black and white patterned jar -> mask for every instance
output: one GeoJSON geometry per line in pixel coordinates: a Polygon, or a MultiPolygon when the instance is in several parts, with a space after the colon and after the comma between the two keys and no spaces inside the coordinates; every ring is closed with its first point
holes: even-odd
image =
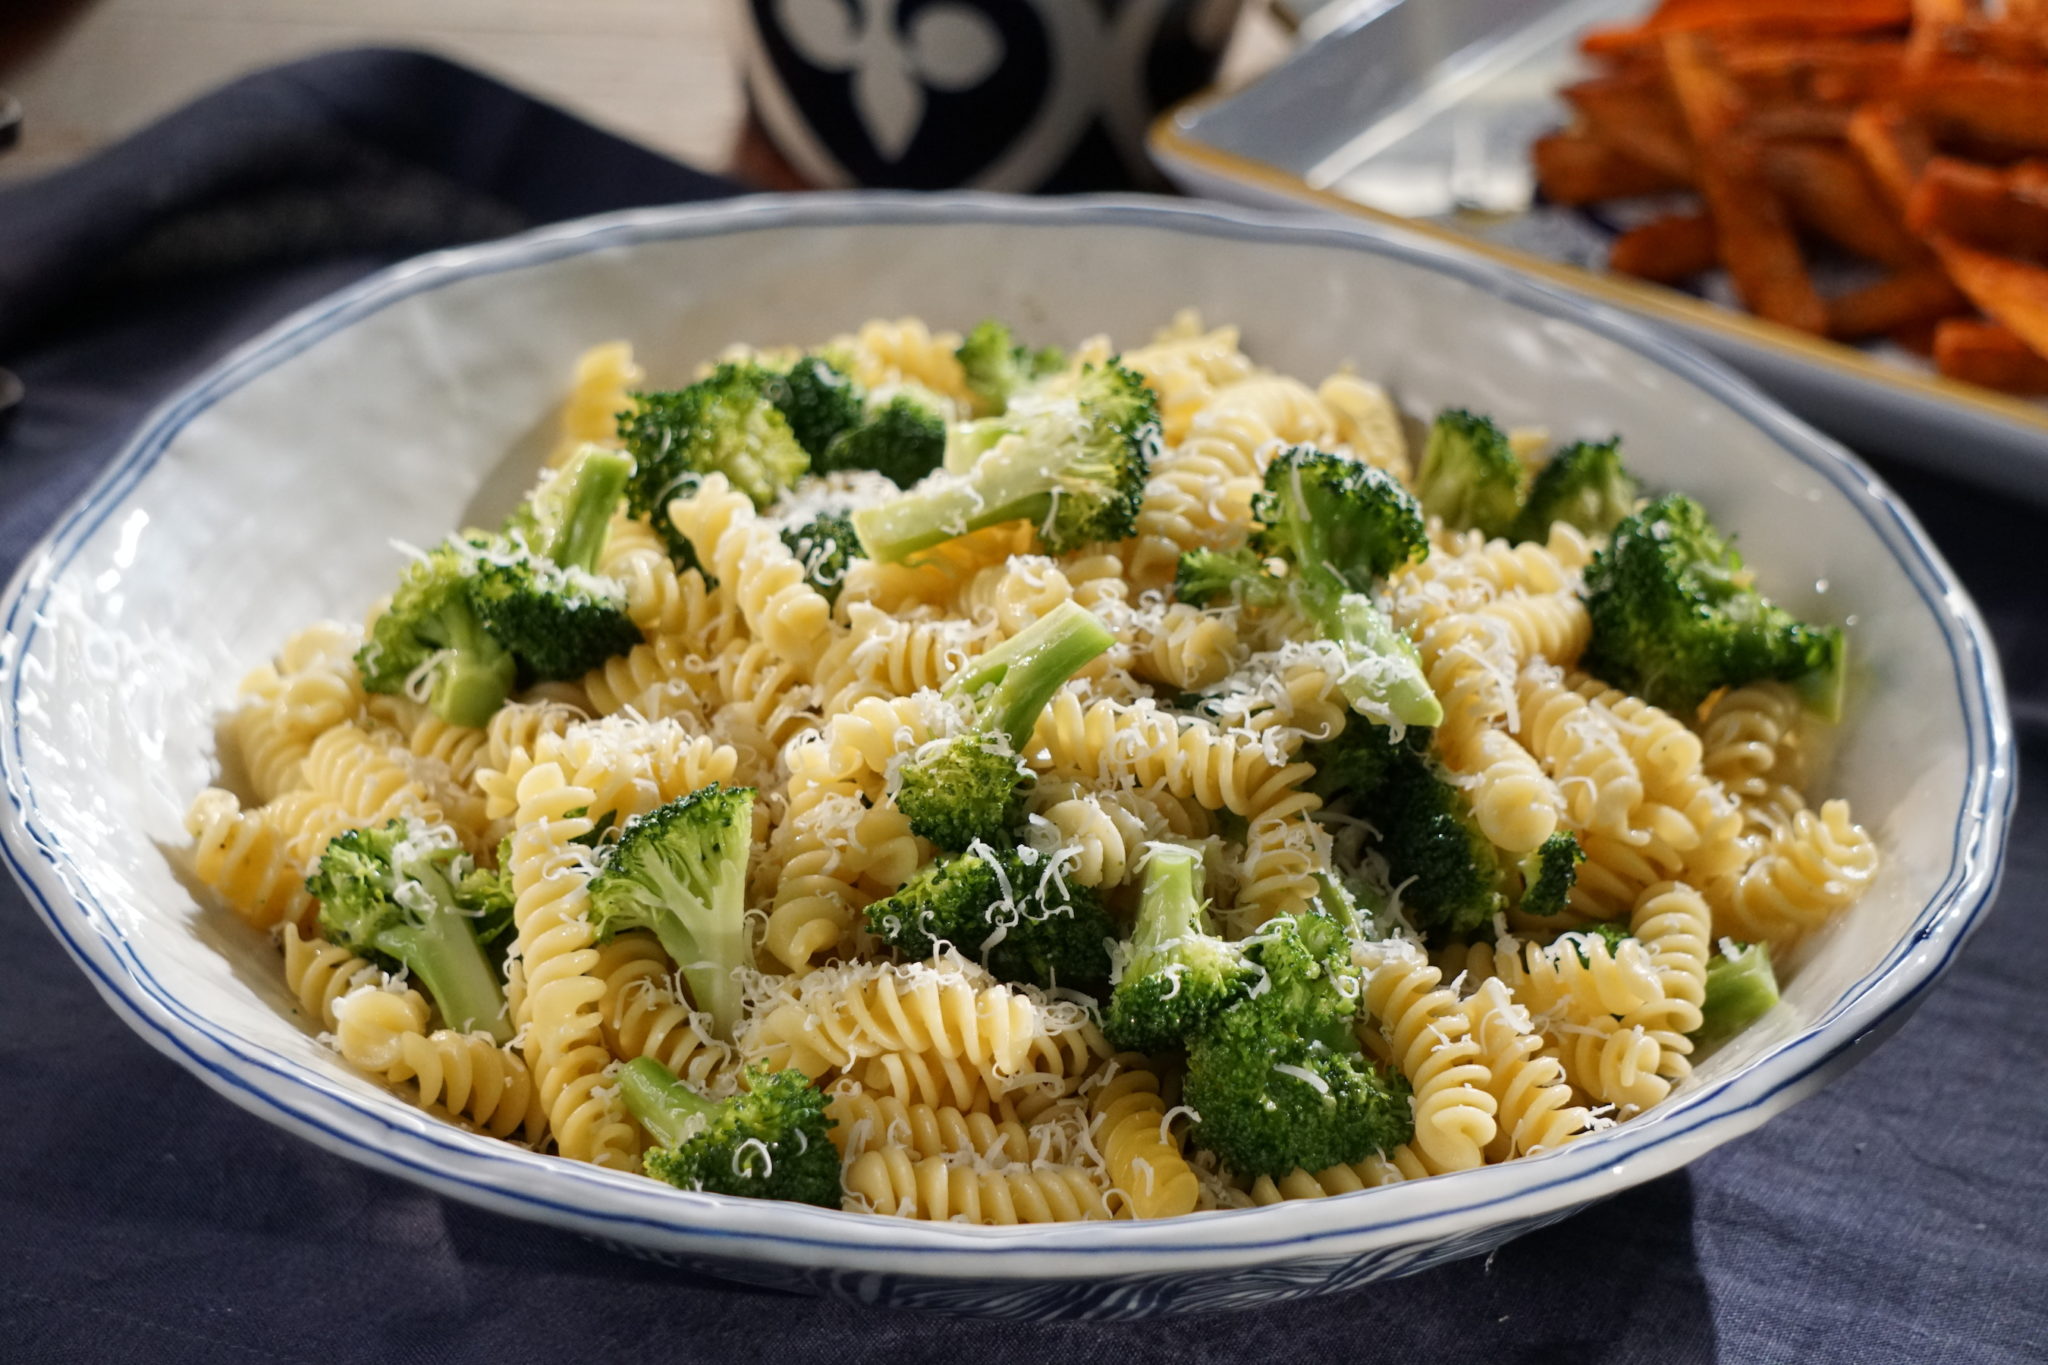
{"type": "Polygon", "coordinates": [[[749,90],[757,117],[770,139],[803,177],[819,186],[966,187],[1014,191],[1103,189],[1155,181],[1142,147],[1147,125],[1156,112],[1212,80],[1243,0],[740,0],[749,90]]]}

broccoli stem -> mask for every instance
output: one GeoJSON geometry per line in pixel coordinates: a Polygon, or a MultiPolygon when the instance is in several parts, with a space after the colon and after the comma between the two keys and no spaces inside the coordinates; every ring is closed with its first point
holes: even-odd
{"type": "Polygon", "coordinates": [[[437,716],[452,725],[483,728],[506,700],[516,681],[516,662],[512,654],[486,631],[466,601],[452,601],[438,613],[438,623],[449,646],[435,664],[428,706],[437,716]]]}
{"type": "Polygon", "coordinates": [[[1739,949],[1733,956],[1723,951],[1709,964],[1701,1013],[1702,1023],[1692,1036],[1706,1043],[1732,1036],[1762,1016],[1778,1003],[1779,993],[1768,944],[1760,943],[1739,949]]]}
{"type": "Polygon", "coordinates": [[[671,907],[702,903],[711,912],[701,920],[672,913],[653,917],[654,933],[687,982],[695,1008],[711,1015],[716,1035],[728,1039],[744,1012],[743,990],[733,971],[734,965],[748,961],[751,946],[744,916],[745,868],[743,859],[735,866],[723,866],[709,886],[691,887],[675,877],[670,864],[655,861],[646,872],[660,901],[671,907]]]}
{"type": "Polygon", "coordinates": [[[1192,849],[1179,845],[1156,844],[1149,850],[1132,944],[1134,957],[1153,953],[1183,938],[1207,932],[1198,878],[1202,858],[1192,849]]]}
{"type": "Polygon", "coordinates": [[[1386,665],[1346,675],[1340,688],[1354,707],[1383,706],[1404,725],[1431,729],[1443,723],[1443,709],[1427,680],[1415,645],[1366,596],[1346,592],[1331,603],[1325,594],[1311,595],[1309,613],[1332,639],[1349,642],[1386,665]]]}
{"type": "Polygon", "coordinates": [[[678,1148],[695,1136],[718,1106],[693,1092],[659,1061],[643,1056],[626,1064],[618,1074],[619,1089],[629,1111],[661,1147],[678,1148]]]}
{"type": "Polygon", "coordinates": [[[1038,718],[1060,686],[1115,643],[1115,638],[1089,610],[1068,600],[1001,645],[976,658],[952,683],[952,690],[969,696],[993,688],[980,708],[981,728],[1006,736],[1014,752],[1027,743],[1038,718]]]}
{"type": "Polygon", "coordinates": [[[1056,443],[1023,441],[1007,444],[999,442],[986,451],[967,474],[930,480],[913,492],[855,514],[856,527],[869,558],[879,562],[901,562],[921,550],[986,527],[1021,520],[1044,522],[1054,508],[1056,471],[1072,457],[1070,451],[1056,443]]]}
{"type": "Polygon", "coordinates": [[[459,907],[455,890],[436,864],[420,860],[398,869],[400,875],[420,885],[438,908],[413,924],[385,929],[376,936],[379,949],[400,960],[417,976],[437,1005],[447,1027],[463,1033],[483,1031],[499,1044],[510,1041],[512,1032],[498,975],[475,936],[472,919],[459,907]]]}
{"type": "Polygon", "coordinates": [[[547,556],[561,567],[593,571],[609,535],[611,519],[625,491],[633,466],[629,458],[613,452],[588,451],[578,460],[572,476],[575,480],[565,512],[547,556]]]}

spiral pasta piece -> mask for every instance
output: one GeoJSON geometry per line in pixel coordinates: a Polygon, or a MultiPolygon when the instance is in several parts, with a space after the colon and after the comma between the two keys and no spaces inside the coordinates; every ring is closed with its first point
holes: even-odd
{"type": "Polygon", "coordinates": [[[868,321],[852,335],[835,338],[825,349],[846,356],[851,365],[850,375],[865,388],[891,387],[911,383],[952,401],[964,411],[972,405],[973,396],[966,386],[965,374],[955,354],[963,339],[955,332],[934,332],[919,318],[868,321]]]}
{"type": "Polygon", "coordinates": [[[1680,882],[1663,882],[1646,890],[1631,916],[1631,932],[1644,951],[1660,985],[1659,997],[1623,1014],[1623,1024],[1643,1027],[1660,1046],[1660,1074],[1676,1085],[1690,1074],[1691,1035],[1701,1027],[1707,967],[1711,951],[1711,911],[1700,893],[1680,882]]]}
{"type": "Polygon", "coordinates": [[[254,927],[265,929],[281,923],[308,924],[315,906],[304,888],[305,869],[288,851],[289,835],[262,812],[246,812],[232,793],[214,787],[200,791],[186,814],[185,827],[194,842],[192,857],[193,874],[233,911],[254,927]]]}
{"type": "Polygon", "coordinates": [[[1004,1226],[1104,1219],[1112,1217],[1100,1175],[1080,1166],[1010,1164],[988,1167],[942,1156],[916,1159],[906,1147],[890,1146],[864,1152],[845,1172],[845,1189],[854,1205],[885,1216],[932,1221],[956,1220],[971,1224],[1004,1226]]]}
{"type": "Polygon", "coordinates": [[[599,960],[588,918],[586,851],[575,842],[595,828],[587,813],[594,793],[569,782],[558,764],[531,767],[518,782],[515,832],[511,852],[517,956],[524,985],[513,1020],[559,1153],[572,1159],[629,1170],[638,1159],[640,1133],[606,1079],[614,1059],[605,1041],[601,1006],[605,984],[592,974],[599,960]]]}
{"type": "Polygon", "coordinates": [[[426,1033],[427,1007],[419,993],[364,986],[333,1002],[335,1047],[349,1063],[376,1072],[392,1084],[414,1083],[421,1108],[438,1108],[503,1139],[522,1129],[528,1141],[538,1140],[546,1123],[525,1063],[514,1051],[495,1045],[486,1034],[464,1034],[447,1028],[426,1033]]]}
{"type": "Polygon", "coordinates": [[[838,951],[852,936],[858,911],[870,899],[855,887],[862,867],[851,852],[853,830],[868,807],[860,784],[850,779],[815,781],[792,774],[787,791],[785,816],[771,838],[770,855],[781,870],[765,930],[763,948],[789,971],[804,972],[823,957],[838,951]]]}
{"type": "Polygon", "coordinates": [[[1251,1202],[1258,1206],[1269,1206],[1283,1202],[1331,1197],[1427,1176],[1430,1172],[1421,1166],[1411,1149],[1404,1145],[1391,1157],[1375,1155],[1354,1163],[1336,1165],[1314,1173],[1298,1169],[1277,1180],[1267,1176],[1257,1177],[1249,1191],[1251,1202]]]}
{"type": "Polygon", "coordinates": [[[1525,667],[1517,683],[1518,722],[1514,736],[1543,764],[1563,794],[1571,820],[1582,829],[1627,840],[1633,832],[1631,818],[1645,798],[1641,774],[1619,735],[1593,705],[1566,685],[1562,673],[1553,667],[1525,667]]]}
{"type": "Polygon", "coordinates": [[[1557,1149],[1596,1127],[1591,1111],[1576,1103],[1561,1060],[1544,1049],[1544,1040],[1531,1023],[1528,1009],[1513,999],[1505,982],[1497,978],[1482,981],[1463,1007],[1488,1076],[1487,1086],[1496,1101],[1497,1131],[1486,1152],[1490,1162],[1557,1149]]]}
{"type": "Polygon", "coordinates": [[[1180,691],[1201,691],[1223,680],[1234,668],[1239,650],[1239,635],[1233,614],[1197,608],[1185,603],[1173,603],[1134,632],[1134,669],[1140,676],[1180,691]]]}
{"type": "Polygon", "coordinates": [[[1407,483],[1412,471],[1400,413],[1383,388],[1349,373],[1332,374],[1318,386],[1317,395],[1334,420],[1336,442],[1357,458],[1407,483]]]}
{"type": "Polygon", "coordinates": [[[663,541],[649,523],[622,515],[615,518],[595,569],[599,577],[616,581],[624,591],[627,614],[646,636],[673,635],[699,640],[716,630],[724,603],[698,569],[677,570],[663,541]]]}
{"type": "Polygon", "coordinates": [[[586,443],[617,446],[617,415],[632,406],[631,392],[646,377],[634,360],[632,347],[622,340],[591,347],[578,358],[574,368],[570,393],[562,406],[560,434],[548,462],[551,467],[561,467],[586,443]]]}
{"type": "Polygon", "coordinates": [[[832,635],[832,605],[807,582],[802,563],[771,525],[758,518],[751,501],[718,474],[710,474],[690,494],[672,500],[667,511],[675,527],[692,542],[701,561],[719,581],[719,591],[739,613],[748,631],[809,677],[832,635]]]}
{"type": "Polygon", "coordinates": [[[1086,705],[1070,691],[1062,691],[1042,714],[1033,742],[1054,774],[1121,786],[1158,787],[1175,796],[1190,797],[1212,810],[1227,810],[1248,818],[1263,812],[1311,773],[1310,765],[1278,763],[1257,744],[1228,733],[1199,717],[1176,716],[1147,701],[1132,703],[1105,700],[1086,705]]]}
{"type": "Polygon", "coordinates": [[[1440,987],[1441,975],[1413,946],[1395,944],[1369,972],[1362,1001],[1369,1016],[1377,1020],[1395,1061],[1412,1085],[1415,1133],[1409,1145],[1430,1175],[1483,1165],[1485,1149],[1496,1135],[1496,1100],[1487,1088],[1490,1078],[1455,995],[1440,987]]]}
{"type": "Polygon", "coordinates": [[[1091,1113],[1097,1126],[1095,1142],[1114,1194],[1123,1212],[1135,1219],[1171,1217],[1195,1211],[1201,1187],[1175,1139],[1167,1132],[1167,1109],[1160,1095],[1160,1080],[1141,1057],[1127,1055],[1116,1058],[1117,1071],[1091,1097],[1091,1113]]]}
{"type": "Polygon", "coordinates": [[[1773,834],[1755,862],[1714,899],[1715,932],[1745,941],[1764,940],[1783,950],[1857,900],[1875,877],[1879,854],[1868,833],[1853,822],[1847,801],[1829,800],[1817,811],[1801,810],[1773,834]]]}
{"type": "Polygon", "coordinates": [[[1504,731],[1482,726],[1463,738],[1449,758],[1454,770],[1471,775],[1477,782],[1469,791],[1474,816],[1489,841],[1508,853],[1527,853],[1541,846],[1555,831],[1565,812],[1563,796],[1531,753],[1504,731]]]}
{"type": "Polygon", "coordinates": [[[673,965],[652,935],[642,932],[622,933],[601,946],[589,974],[602,985],[599,1008],[606,1046],[618,1061],[652,1057],[699,1093],[721,1093],[732,1089],[736,1059],[732,1046],[713,1037],[708,1016],[693,1011],[677,988],[673,965]]]}
{"type": "Polygon", "coordinates": [[[1701,768],[1732,796],[1746,804],[1767,798],[1776,783],[1796,788],[1804,782],[1807,757],[1802,703],[1791,684],[1767,680],[1731,689],[1716,699],[1700,726],[1701,768]]]}
{"type": "Polygon", "coordinates": [[[1030,1131],[1018,1120],[949,1106],[935,1107],[851,1088],[834,1096],[826,1111],[836,1124],[829,1134],[845,1159],[853,1160],[870,1151],[896,1146],[921,1159],[947,1156],[979,1158],[986,1161],[1030,1163],[1035,1159],[1030,1131]]]}
{"type": "MultiPolygon", "coordinates": [[[[390,988],[384,970],[351,951],[316,936],[302,935],[296,925],[286,922],[281,930],[285,981],[304,1015],[322,1030],[332,1032],[337,1024],[336,1006],[341,998],[363,987],[390,988]]],[[[423,1019],[426,1007],[423,999],[419,1007],[423,1019]]]]}

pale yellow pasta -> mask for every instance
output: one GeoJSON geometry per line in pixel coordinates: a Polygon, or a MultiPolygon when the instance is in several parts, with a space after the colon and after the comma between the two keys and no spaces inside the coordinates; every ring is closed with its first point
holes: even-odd
{"type": "Polygon", "coordinates": [[[703,632],[654,634],[625,653],[614,656],[585,676],[583,685],[593,710],[601,716],[628,714],[650,720],[677,718],[702,728],[716,700],[716,661],[722,648],[737,638],[737,624],[722,618],[703,632]]]}
{"type": "Polygon", "coordinates": [[[621,515],[615,518],[595,569],[599,576],[616,581],[623,587],[630,619],[647,635],[676,635],[700,640],[713,631],[724,603],[696,568],[677,570],[660,535],[647,523],[621,515]]]}
{"type": "Polygon", "coordinates": [[[713,783],[730,783],[739,761],[736,751],[705,736],[693,734],[675,719],[644,723],[617,716],[538,734],[532,751],[514,750],[504,770],[483,770],[477,775],[492,819],[514,815],[525,776],[536,767],[555,766],[572,785],[591,792],[586,816],[594,821],[610,815],[618,824],[713,783]]]}
{"type": "Polygon", "coordinates": [[[969,1156],[995,1161],[1028,1163],[1038,1159],[1029,1129],[1015,1117],[1003,1118],[984,1112],[906,1102],[892,1095],[876,1095],[854,1088],[836,1094],[826,1111],[836,1124],[829,1134],[844,1158],[852,1161],[869,1151],[892,1146],[904,1148],[918,1158],[969,1156]]]}
{"type": "Polygon", "coordinates": [[[1806,777],[1808,747],[1801,702],[1795,689],[1785,682],[1763,681],[1728,690],[1715,700],[1701,724],[1702,765],[1706,773],[1720,783],[1731,796],[1746,803],[1766,799],[1774,785],[1800,786],[1806,777]]]}
{"type": "Polygon", "coordinates": [[[1555,831],[1565,812],[1562,794],[1530,752],[1503,730],[1483,726],[1472,731],[1446,756],[1454,770],[1469,775],[1474,783],[1469,792],[1474,816],[1489,841],[1508,853],[1526,853],[1540,847],[1555,831]]]}
{"type": "Polygon", "coordinates": [[[876,320],[866,323],[853,334],[836,338],[827,344],[826,351],[844,355],[851,361],[851,377],[868,389],[912,383],[961,405],[963,411],[973,400],[966,386],[964,372],[954,353],[962,341],[958,333],[932,331],[921,319],[905,318],[892,321],[876,320]]]}
{"type": "Polygon", "coordinates": [[[1153,618],[1133,625],[1133,667],[1139,676],[1180,692],[1200,692],[1223,680],[1234,668],[1241,643],[1234,612],[1201,609],[1184,603],[1173,603],[1153,618]]]}
{"type": "Polygon", "coordinates": [[[601,946],[590,974],[602,987],[599,1009],[605,1042],[613,1057],[625,1062],[640,1057],[653,1057],[700,1092],[718,1093],[731,1089],[737,1057],[731,1045],[714,1037],[709,1016],[693,1011],[679,988],[675,968],[652,935],[639,931],[621,934],[601,946]]]}
{"type": "Polygon", "coordinates": [[[322,622],[296,633],[283,647],[276,662],[253,671],[240,684],[241,703],[229,718],[227,729],[256,798],[267,801],[301,784],[303,761],[317,737],[360,712],[366,700],[352,659],[361,633],[338,623],[322,622]]]}
{"type": "Polygon", "coordinates": [[[1349,373],[1332,374],[1318,386],[1317,395],[1333,418],[1336,443],[1362,461],[1406,482],[1412,470],[1400,413],[1383,388],[1349,373]]]}
{"type": "Polygon", "coordinates": [[[1480,1062],[1487,1070],[1487,1088],[1496,1101],[1497,1131],[1486,1152],[1489,1162],[1553,1150],[1592,1130],[1596,1124],[1590,1111],[1576,1103],[1560,1059],[1544,1050],[1544,1041],[1531,1022],[1528,1009],[1514,999],[1503,980],[1492,978],[1482,981],[1463,1005],[1480,1062]]]}
{"type": "Polygon", "coordinates": [[[700,559],[719,582],[719,593],[728,598],[752,633],[808,677],[830,640],[832,607],[806,580],[802,564],[774,528],[759,519],[747,497],[733,489],[721,474],[707,475],[693,493],[671,500],[667,512],[675,527],[693,543],[700,559]]]}
{"type": "Polygon", "coordinates": [[[606,1077],[614,1059],[605,1041],[601,1005],[605,984],[593,974],[600,960],[588,918],[586,851],[575,842],[595,828],[587,813],[594,793],[570,783],[559,766],[549,762],[529,769],[520,780],[510,863],[514,893],[515,951],[523,977],[523,997],[513,1019],[558,1151],[568,1158],[627,1169],[637,1161],[641,1136],[606,1077]]]}
{"type": "Polygon", "coordinates": [[[769,955],[790,971],[803,971],[850,940],[858,911],[870,898],[855,887],[861,869],[858,860],[849,855],[850,836],[864,809],[862,787],[852,779],[816,780],[792,775],[786,795],[785,816],[770,838],[771,853],[781,872],[767,920],[763,945],[769,955]]]}
{"type": "Polygon", "coordinates": [[[1755,862],[1728,886],[1707,888],[1714,902],[1714,929],[1717,936],[1731,936],[1741,941],[1766,940],[1782,950],[1858,899],[1878,871],[1878,850],[1867,832],[1853,822],[1847,801],[1829,800],[1817,811],[1801,810],[1772,835],[1755,862]]]}
{"type": "Polygon", "coordinates": [[[1554,667],[1533,665],[1523,669],[1516,684],[1516,738],[1543,763],[1563,795],[1570,817],[1578,828],[1627,840],[1633,831],[1631,819],[1645,798],[1642,776],[1624,741],[1605,716],[1567,684],[1563,674],[1554,667]]]}
{"type": "Polygon", "coordinates": [[[902,1146],[888,1146],[865,1152],[847,1167],[845,1182],[849,1206],[885,1216],[1003,1226],[1103,1219],[1112,1217],[1101,1175],[1084,1167],[1054,1164],[986,1166],[972,1160],[943,1156],[919,1158],[902,1146]]]}
{"type": "MultiPolygon", "coordinates": [[[[361,987],[392,987],[384,970],[351,951],[316,936],[302,935],[296,925],[286,922],[280,931],[286,985],[297,1001],[303,1014],[321,1030],[331,1032],[337,1025],[336,1005],[340,999],[361,987]]],[[[426,1003],[420,1002],[421,1017],[425,1017],[426,1003]]]]}
{"type": "Polygon", "coordinates": [[[335,1047],[349,1063],[377,1073],[393,1084],[415,1083],[421,1107],[439,1107],[500,1138],[521,1130],[530,1142],[539,1139],[547,1120],[525,1062],[513,1050],[495,1045],[487,1034],[465,1034],[447,1028],[427,1032],[428,1013],[424,1000],[415,992],[364,986],[348,993],[333,1004],[335,1047]]]}
{"type": "Polygon", "coordinates": [[[1711,952],[1712,914],[1705,900],[1696,890],[1679,882],[1665,882],[1647,889],[1631,915],[1631,933],[1642,947],[1659,979],[1660,997],[1624,1014],[1623,1023],[1643,1026],[1661,1047],[1660,1072],[1675,1084],[1690,1074],[1691,1035],[1701,1028],[1707,969],[1711,952]]]}
{"type": "Polygon", "coordinates": [[[582,354],[575,365],[570,392],[562,407],[560,434],[548,464],[553,467],[564,465],[586,442],[615,446],[618,442],[616,417],[631,406],[631,392],[643,382],[645,376],[635,362],[631,346],[621,340],[597,345],[582,354]]]}
{"type": "Polygon", "coordinates": [[[1278,762],[1255,743],[1228,733],[1201,718],[1170,713],[1147,701],[1131,704],[1108,700],[1085,705],[1070,690],[1056,696],[1041,718],[1032,744],[1046,754],[1049,770],[1056,775],[1141,788],[1158,787],[1175,796],[1192,797],[1206,807],[1250,817],[1263,812],[1309,774],[1308,765],[1278,762]]]}
{"type": "Polygon", "coordinates": [[[1127,1054],[1114,1058],[1115,1073],[1094,1092],[1089,1105],[1096,1125],[1095,1143],[1112,1189],[1111,1199],[1130,1218],[1145,1219],[1177,1216],[1195,1211],[1200,1193],[1199,1182],[1169,1130],[1160,1081],[1141,1056],[1127,1054]]]}
{"type": "Polygon", "coordinates": [[[1411,1149],[1403,1146],[1391,1157],[1369,1156],[1355,1163],[1341,1164],[1313,1173],[1297,1169],[1277,1180],[1263,1175],[1256,1178],[1249,1190],[1251,1202],[1259,1206],[1269,1206],[1283,1202],[1336,1196],[1424,1177],[1431,1173],[1420,1165],[1411,1149]]]}
{"type": "Polygon", "coordinates": [[[1477,1043],[1469,1037],[1470,1025],[1452,992],[1441,988],[1441,975],[1418,950],[1388,943],[1379,961],[1369,967],[1362,1002],[1368,1017],[1377,1021],[1394,1060],[1413,1087],[1414,1136],[1409,1145],[1430,1175],[1482,1165],[1486,1148],[1495,1138],[1497,1102],[1488,1089],[1489,1076],[1477,1043]]]}
{"type": "Polygon", "coordinates": [[[197,795],[186,815],[185,826],[193,840],[192,867],[197,880],[215,892],[228,907],[252,925],[265,930],[281,922],[306,924],[314,906],[304,887],[305,869],[288,851],[289,835],[262,812],[244,811],[233,793],[210,787],[197,795]]]}

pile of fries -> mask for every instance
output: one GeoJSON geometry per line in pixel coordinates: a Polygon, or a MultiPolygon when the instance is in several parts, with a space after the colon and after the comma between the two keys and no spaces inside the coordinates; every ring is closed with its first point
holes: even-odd
{"type": "Polygon", "coordinates": [[[1665,0],[1640,25],[1590,32],[1581,46],[1605,71],[1562,92],[1577,122],[1534,146],[1538,182],[1549,201],[1567,205],[1683,190],[1697,191],[1701,208],[1648,220],[1615,240],[1609,265],[1618,272],[1669,284],[1723,266],[1745,308],[1775,323],[1847,341],[1887,337],[1933,358],[1942,374],[2009,392],[2048,395],[2048,0],[1665,0]],[[1814,284],[1807,252],[1840,251],[1883,269],[1874,281],[1825,299],[1814,284]]]}

